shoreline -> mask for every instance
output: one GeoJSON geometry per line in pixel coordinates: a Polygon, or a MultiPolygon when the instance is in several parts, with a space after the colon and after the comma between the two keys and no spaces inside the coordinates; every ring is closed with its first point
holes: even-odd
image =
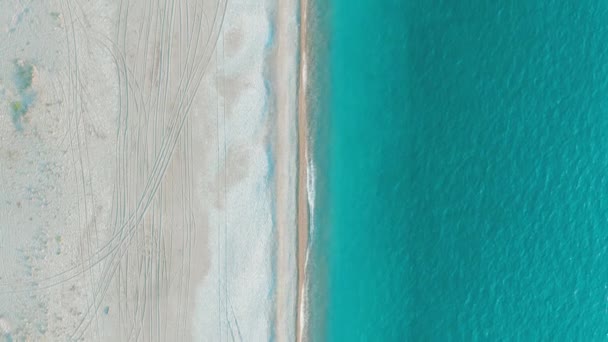
{"type": "Polygon", "coordinates": [[[306,314],[305,309],[305,297],[307,280],[306,267],[306,261],[308,249],[309,219],[308,192],[308,124],[306,96],[307,86],[307,43],[306,45],[308,0],[300,0],[299,64],[298,71],[298,106],[297,110],[298,122],[297,134],[298,148],[297,156],[298,174],[297,197],[297,292],[296,305],[297,309],[296,318],[296,332],[297,336],[296,340],[300,342],[306,340],[305,335],[306,314]]]}

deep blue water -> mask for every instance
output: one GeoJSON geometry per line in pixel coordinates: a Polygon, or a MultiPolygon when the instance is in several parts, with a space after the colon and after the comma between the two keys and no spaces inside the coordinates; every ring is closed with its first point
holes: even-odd
{"type": "Polygon", "coordinates": [[[445,1],[333,0],[329,1],[327,62],[329,66],[328,135],[325,139],[327,214],[319,224],[327,259],[326,324],[317,326],[329,341],[562,340],[604,340],[608,333],[608,2],[595,1],[445,1]]]}

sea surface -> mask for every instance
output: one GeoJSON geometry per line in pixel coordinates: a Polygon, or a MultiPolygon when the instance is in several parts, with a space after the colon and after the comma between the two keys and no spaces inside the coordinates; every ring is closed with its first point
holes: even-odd
{"type": "Polygon", "coordinates": [[[377,1],[331,0],[328,6],[327,59],[329,73],[327,102],[328,132],[316,146],[323,166],[317,177],[327,183],[324,216],[316,221],[317,231],[317,257],[328,262],[314,271],[325,276],[326,295],[326,323],[311,321],[312,334],[333,341],[558,340],[604,340],[608,333],[608,3],[589,1],[377,1]]]}

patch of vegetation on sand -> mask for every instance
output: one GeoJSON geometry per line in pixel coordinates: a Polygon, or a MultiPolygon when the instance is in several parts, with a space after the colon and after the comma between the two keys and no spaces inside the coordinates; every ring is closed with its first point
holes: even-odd
{"type": "Polygon", "coordinates": [[[28,104],[21,101],[15,101],[10,104],[11,114],[12,121],[17,130],[21,130],[23,129],[22,124],[22,120],[23,116],[27,113],[28,105],[28,104]]]}
{"type": "Polygon", "coordinates": [[[19,59],[14,61],[14,65],[15,69],[14,74],[14,85],[18,96],[18,100],[10,102],[10,112],[12,121],[16,129],[20,131],[23,130],[23,118],[26,114],[28,110],[34,102],[36,98],[36,94],[32,87],[35,76],[36,70],[32,63],[19,59]]]}
{"type": "Polygon", "coordinates": [[[22,60],[15,60],[14,64],[15,66],[15,71],[14,78],[15,86],[20,92],[31,88],[34,75],[34,66],[30,63],[26,62],[22,60]]]}

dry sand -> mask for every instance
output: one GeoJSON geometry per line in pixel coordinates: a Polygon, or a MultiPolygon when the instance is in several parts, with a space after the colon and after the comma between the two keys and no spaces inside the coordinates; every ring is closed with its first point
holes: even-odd
{"type": "MultiPolygon", "coordinates": [[[[280,341],[295,339],[296,291],[302,291],[302,276],[296,286],[295,270],[303,260],[295,254],[296,190],[296,69],[297,49],[296,0],[281,3],[280,7],[254,0],[225,1],[185,2],[151,2],[146,0],[82,2],[53,0],[38,7],[26,7],[16,0],[1,5],[2,23],[7,34],[3,45],[16,52],[13,57],[32,62],[39,75],[32,84],[37,98],[24,117],[20,131],[7,114],[1,117],[0,174],[5,203],[0,209],[0,237],[7,248],[0,250],[6,261],[0,274],[0,330],[16,339],[101,341],[108,340],[170,341],[242,338],[246,340],[267,340],[272,328],[280,341]],[[267,98],[264,79],[268,54],[264,45],[270,34],[270,13],[277,15],[277,40],[272,63],[276,101],[267,98]],[[268,186],[268,174],[274,172],[276,187],[268,186]],[[275,295],[266,296],[275,277],[275,295]],[[270,268],[276,254],[277,270],[270,268]]],[[[11,82],[13,64],[4,63],[1,104],[5,110],[20,96],[24,96],[11,82]]],[[[300,163],[300,187],[307,168],[300,163]]]]}

